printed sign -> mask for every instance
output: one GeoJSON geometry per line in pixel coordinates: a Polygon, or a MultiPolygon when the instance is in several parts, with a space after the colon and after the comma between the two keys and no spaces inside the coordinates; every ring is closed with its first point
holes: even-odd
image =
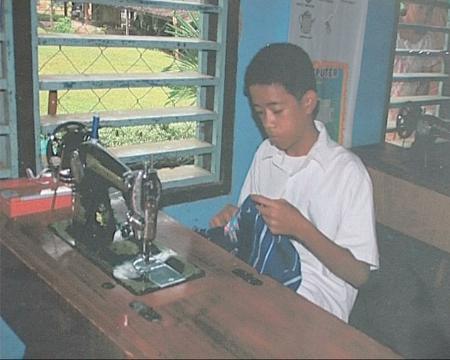
{"type": "Polygon", "coordinates": [[[344,131],[346,124],[346,104],[348,76],[348,65],[344,63],[320,61],[315,61],[314,65],[317,84],[317,90],[320,101],[317,119],[321,120],[325,125],[331,138],[339,143],[343,143],[344,131]]]}
{"type": "MultiPolygon", "coordinates": [[[[331,73],[338,77],[324,77],[320,79],[322,96],[322,115],[326,116],[327,107],[331,106],[334,112],[339,108],[339,117],[335,112],[332,121],[324,120],[329,122],[327,126],[333,129],[335,138],[342,144],[346,146],[351,146],[353,116],[357,93],[367,12],[368,0],[292,0],[289,38],[290,42],[299,45],[307,51],[313,61],[317,63],[327,64],[332,67],[331,73]],[[337,91],[336,95],[331,95],[330,91],[337,91]],[[337,101],[336,96],[340,96],[342,101],[337,101]],[[340,118],[340,124],[334,123],[340,118]]],[[[321,66],[321,70],[327,70],[321,66]]]]}

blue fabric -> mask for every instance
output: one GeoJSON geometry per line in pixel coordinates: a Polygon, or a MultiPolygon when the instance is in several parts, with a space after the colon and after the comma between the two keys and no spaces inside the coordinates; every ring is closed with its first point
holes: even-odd
{"type": "Polygon", "coordinates": [[[289,237],[284,235],[273,235],[257,209],[256,204],[249,196],[244,202],[237,212],[224,228],[216,228],[207,230],[207,237],[212,241],[238,257],[256,269],[259,273],[268,275],[294,291],[301,285],[301,263],[300,258],[289,237]]]}

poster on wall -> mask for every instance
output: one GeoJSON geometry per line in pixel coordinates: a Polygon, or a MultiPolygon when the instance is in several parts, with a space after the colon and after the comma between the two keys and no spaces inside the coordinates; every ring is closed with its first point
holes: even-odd
{"type": "Polygon", "coordinates": [[[346,124],[345,113],[346,115],[346,107],[348,76],[348,66],[346,63],[322,61],[314,61],[314,65],[317,84],[317,90],[320,100],[318,118],[324,123],[331,138],[340,143],[343,143],[346,124]]]}
{"type": "Polygon", "coordinates": [[[321,106],[326,108],[318,111],[320,116],[329,116],[328,111],[336,112],[339,107],[339,116],[334,113],[332,121],[328,118],[323,120],[318,116],[318,119],[328,123],[327,128],[334,128],[332,138],[347,147],[351,147],[352,126],[358,85],[367,12],[368,0],[292,0],[289,36],[289,42],[299,45],[306,50],[315,64],[320,65],[317,70],[324,70],[329,65],[336,77],[317,79],[320,84],[318,92],[321,102],[321,106]],[[329,104],[333,109],[326,109],[329,104]],[[339,95],[341,101],[336,100],[339,95]],[[335,122],[339,119],[339,125],[335,122]],[[339,81],[343,82],[338,85],[339,81]]]}

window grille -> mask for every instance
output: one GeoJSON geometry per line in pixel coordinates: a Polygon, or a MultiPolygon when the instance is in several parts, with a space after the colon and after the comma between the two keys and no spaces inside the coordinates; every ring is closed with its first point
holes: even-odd
{"type": "Polygon", "coordinates": [[[450,59],[449,52],[449,41],[450,23],[449,10],[450,2],[441,0],[437,1],[409,0],[411,1],[398,1],[399,11],[399,20],[397,28],[397,38],[393,61],[393,71],[389,105],[388,109],[385,141],[392,144],[407,148],[411,147],[415,140],[415,131],[407,131],[402,134],[408,136],[400,136],[398,114],[406,107],[412,106],[424,114],[434,115],[445,121],[450,121],[449,111],[450,107],[449,76],[450,59]]]}
{"type": "Polygon", "coordinates": [[[105,0],[68,2],[40,0],[36,2],[37,50],[37,68],[38,73],[40,141],[44,144],[48,135],[60,124],[67,121],[77,121],[90,126],[94,113],[100,116],[100,142],[119,158],[133,168],[141,166],[144,161],[151,161],[157,169],[167,195],[173,193],[171,203],[226,192],[230,175],[229,160],[223,158],[222,153],[231,155],[230,146],[223,143],[224,134],[232,134],[231,116],[224,116],[224,93],[227,79],[226,70],[227,59],[233,56],[227,54],[227,38],[229,15],[227,0],[210,1],[156,0],[105,0]],[[183,197],[177,190],[189,190],[190,194],[183,197]],[[216,190],[191,192],[197,187],[216,190]]]}

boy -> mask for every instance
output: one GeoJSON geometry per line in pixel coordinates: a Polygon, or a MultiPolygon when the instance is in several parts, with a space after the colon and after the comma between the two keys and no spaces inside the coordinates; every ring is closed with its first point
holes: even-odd
{"type": "MultiPolygon", "coordinates": [[[[265,47],[256,54],[247,68],[245,76],[245,93],[248,98],[254,114],[265,130],[267,137],[258,148],[241,191],[239,205],[251,200],[273,236],[282,235],[288,237],[301,262],[301,283],[295,291],[346,322],[357,295],[357,288],[367,281],[370,271],[379,267],[371,181],[364,166],[357,156],[330,139],[323,123],[314,120],[318,103],[313,65],[305,51],[296,45],[285,43],[275,43],[265,47]]],[[[210,221],[210,226],[230,228],[239,212],[237,207],[228,205],[210,221]]]]}

